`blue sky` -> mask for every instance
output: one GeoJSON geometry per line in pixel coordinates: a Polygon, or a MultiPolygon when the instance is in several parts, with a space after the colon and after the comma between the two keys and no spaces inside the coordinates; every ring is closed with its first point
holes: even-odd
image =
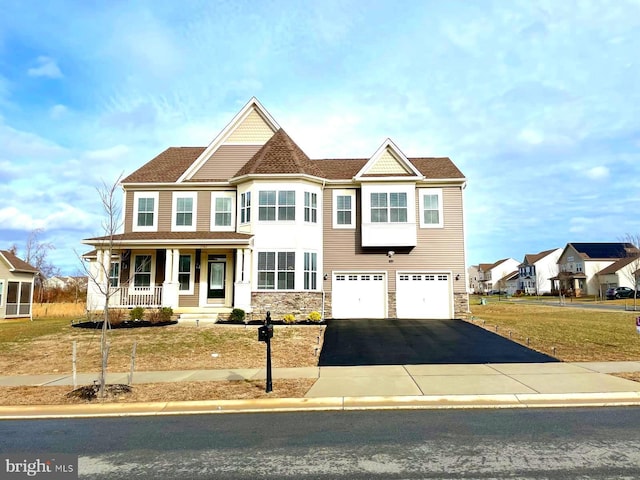
{"type": "Polygon", "coordinates": [[[489,263],[508,256],[522,261],[524,255],[579,241],[615,241],[640,231],[640,1],[427,1],[123,1],[101,2],[24,0],[3,2],[0,33],[0,248],[23,244],[30,230],[44,228],[43,240],[56,246],[49,259],[66,274],[78,273],[81,239],[101,234],[102,213],[96,189],[103,180],[110,184],[122,173],[129,174],[168,146],[206,145],[253,95],[311,158],[371,156],[388,136],[409,156],[449,156],[469,179],[465,195],[468,263],[489,263]]]}

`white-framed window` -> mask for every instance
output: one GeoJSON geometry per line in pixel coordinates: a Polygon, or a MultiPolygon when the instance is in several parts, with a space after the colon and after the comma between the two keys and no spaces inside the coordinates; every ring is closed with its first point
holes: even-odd
{"type": "Polygon", "coordinates": [[[249,223],[251,220],[251,192],[250,191],[241,194],[241,218],[240,222],[244,224],[245,223],[249,223]]]}
{"type": "Polygon", "coordinates": [[[211,230],[231,230],[235,229],[234,206],[233,194],[230,192],[212,192],[211,197],[211,230]]]}
{"type": "Polygon", "coordinates": [[[442,188],[419,188],[420,208],[420,228],[443,228],[444,224],[443,213],[442,188]]]}
{"type": "Polygon", "coordinates": [[[292,190],[272,191],[259,191],[259,206],[258,219],[261,221],[276,221],[276,215],[278,221],[295,221],[295,191],[292,190]]]}
{"type": "Polygon", "coordinates": [[[340,228],[349,229],[355,228],[355,190],[339,190],[333,190],[333,228],[340,229],[340,228]]]}
{"type": "Polygon", "coordinates": [[[133,287],[142,288],[150,288],[152,284],[152,256],[148,254],[139,254],[134,256],[133,281],[133,287]]]}
{"type": "Polygon", "coordinates": [[[111,261],[109,273],[109,287],[119,287],[120,269],[120,261],[111,261]]]}
{"type": "Polygon", "coordinates": [[[317,253],[313,252],[304,252],[304,290],[317,290],[317,253]]]}
{"type": "Polygon", "coordinates": [[[317,223],[317,194],[309,192],[304,192],[304,221],[311,223],[317,223]]]}
{"type": "Polygon", "coordinates": [[[258,290],[293,290],[295,287],[295,252],[258,252],[258,290]]]}
{"type": "Polygon", "coordinates": [[[134,192],[134,210],[132,230],[135,231],[157,231],[158,213],[158,192],[134,192]]]}
{"type": "Polygon", "coordinates": [[[373,192],[370,194],[371,208],[371,223],[407,223],[407,196],[406,192],[373,192]]]}
{"type": "Polygon", "coordinates": [[[193,268],[193,255],[189,254],[182,254],[179,256],[178,267],[178,274],[179,294],[193,294],[194,275],[193,268]]]}
{"type": "Polygon", "coordinates": [[[172,220],[172,230],[177,231],[196,231],[197,209],[197,192],[174,192],[173,195],[172,207],[173,211],[172,220]]]}

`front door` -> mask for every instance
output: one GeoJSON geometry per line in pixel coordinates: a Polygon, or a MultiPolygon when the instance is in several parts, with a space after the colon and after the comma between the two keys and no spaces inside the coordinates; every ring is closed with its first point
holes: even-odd
{"type": "Polygon", "coordinates": [[[207,300],[219,300],[224,303],[225,297],[226,260],[226,257],[218,257],[210,256],[208,263],[208,279],[207,300]]]}

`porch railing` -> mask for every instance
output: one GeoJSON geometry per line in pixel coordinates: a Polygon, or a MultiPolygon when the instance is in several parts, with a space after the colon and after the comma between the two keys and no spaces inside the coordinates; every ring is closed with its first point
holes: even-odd
{"type": "Polygon", "coordinates": [[[160,307],[162,304],[162,286],[156,286],[154,287],[110,287],[110,292],[109,305],[112,307],[121,307],[125,308],[134,307],[160,307]]]}

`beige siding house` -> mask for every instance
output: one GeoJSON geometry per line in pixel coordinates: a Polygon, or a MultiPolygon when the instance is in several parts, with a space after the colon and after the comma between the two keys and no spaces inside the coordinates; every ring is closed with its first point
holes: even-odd
{"type": "Polygon", "coordinates": [[[5,250],[0,250],[0,319],[17,318],[32,318],[33,288],[35,277],[39,271],[10,252],[5,250]]]}
{"type": "Polygon", "coordinates": [[[270,310],[274,320],[292,312],[300,321],[316,310],[326,318],[452,318],[464,316],[468,310],[465,264],[463,209],[465,177],[449,158],[408,157],[388,138],[366,159],[310,159],[253,97],[207,147],[170,147],[121,181],[124,192],[124,232],[83,241],[96,249],[90,256],[93,280],[88,292],[88,309],[101,310],[108,288],[111,307],[169,307],[184,316],[227,315],[238,307],[260,319],[270,310]]]}

